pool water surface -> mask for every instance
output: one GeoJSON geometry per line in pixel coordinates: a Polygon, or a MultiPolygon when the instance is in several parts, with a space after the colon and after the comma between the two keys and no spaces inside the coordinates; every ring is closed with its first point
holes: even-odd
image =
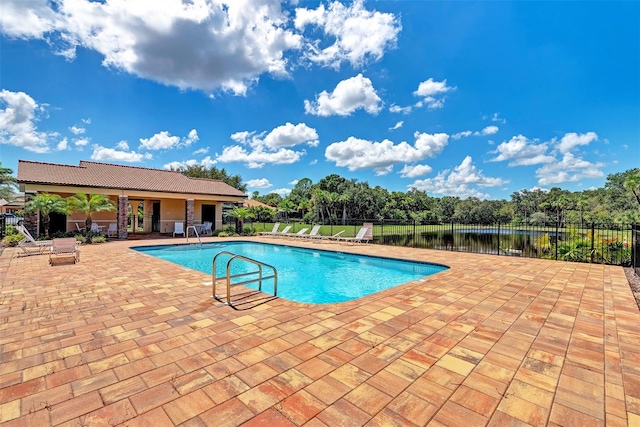
{"type": "MultiPolygon", "coordinates": [[[[271,265],[277,269],[278,275],[277,296],[296,302],[320,304],[343,302],[359,298],[448,269],[448,267],[433,264],[395,260],[384,258],[286,246],[251,242],[225,242],[210,244],[137,247],[137,251],[172,262],[176,264],[206,273],[211,274],[213,257],[221,251],[225,251],[244,256],[271,265]]],[[[231,275],[256,270],[256,266],[235,259],[231,264],[231,275]]],[[[222,255],[218,258],[216,275],[225,277],[228,256],[222,255]]],[[[262,291],[273,295],[273,279],[263,281],[262,291]]],[[[257,290],[258,283],[244,285],[257,290]]],[[[248,278],[237,278],[231,282],[239,282],[248,278]]],[[[265,268],[264,275],[270,275],[271,271],[265,268]]]]}

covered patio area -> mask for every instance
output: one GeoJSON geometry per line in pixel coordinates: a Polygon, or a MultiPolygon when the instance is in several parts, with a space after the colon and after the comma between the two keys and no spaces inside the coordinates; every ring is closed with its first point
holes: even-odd
{"type": "MultiPolygon", "coordinates": [[[[46,256],[16,257],[16,249],[5,249],[0,258],[0,422],[7,426],[41,425],[218,426],[254,425],[307,426],[365,425],[379,426],[448,425],[480,426],[489,425],[554,425],[623,426],[640,424],[640,313],[621,267],[371,245],[322,245],[326,249],[448,264],[449,270],[347,303],[316,305],[256,297],[240,311],[211,300],[210,276],[130,250],[131,246],[170,243],[166,240],[119,241],[83,246],[81,263],[49,267],[46,256]]],[[[318,248],[312,242],[292,241],[286,244],[318,248]]],[[[203,242],[221,242],[220,238],[207,237],[203,242]]],[[[272,241],[263,237],[242,240],[272,241]]]]}

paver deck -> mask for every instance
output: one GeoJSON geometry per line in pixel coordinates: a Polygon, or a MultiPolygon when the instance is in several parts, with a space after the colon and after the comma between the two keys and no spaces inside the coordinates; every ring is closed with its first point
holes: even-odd
{"type": "MultiPolygon", "coordinates": [[[[17,250],[7,248],[0,258],[0,423],[4,426],[114,426],[236,426],[447,425],[478,426],[532,425],[595,426],[640,425],[640,314],[621,267],[371,245],[321,244],[321,248],[441,263],[452,267],[446,271],[351,302],[323,305],[300,304],[280,299],[256,299],[236,310],[210,299],[209,276],[130,250],[135,245],[181,243],[186,239],[178,238],[171,241],[117,241],[82,247],[81,263],[49,266],[47,256],[16,257],[17,250]]],[[[320,246],[310,242],[286,241],[287,245],[320,246]]],[[[253,238],[268,243],[270,238],[253,238]]]]}

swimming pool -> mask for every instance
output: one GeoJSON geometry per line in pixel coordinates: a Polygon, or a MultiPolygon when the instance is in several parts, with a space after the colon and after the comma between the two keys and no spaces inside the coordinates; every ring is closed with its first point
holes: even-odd
{"type": "MultiPolygon", "coordinates": [[[[448,267],[433,264],[403,261],[376,257],[349,254],[253,242],[226,242],[210,244],[137,247],[133,249],[143,253],[169,261],[211,275],[212,261],[217,252],[226,251],[241,255],[274,266],[278,272],[277,296],[293,301],[318,304],[342,302],[359,298],[448,269],[448,267]]],[[[248,267],[246,263],[233,261],[231,274],[255,270],[255,266],[248,267]]],[[[220,258],[217,268],[217,275],[224,276],[228,258],[220,258]]],[[[263,292],[273,294],[273,280],[266,280],[261,287],[263,292]]],[[[246,286],[257,290],[257,282],[246,286]]]]}

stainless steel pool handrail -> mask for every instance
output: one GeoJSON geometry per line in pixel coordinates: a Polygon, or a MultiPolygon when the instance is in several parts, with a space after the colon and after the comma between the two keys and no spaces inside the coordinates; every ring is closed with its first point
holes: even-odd
{"type": "Polygon", "coordinates": [[[202,243],[196,227],[194,226],[188,226],[186,229],[186,233],[185,231],[186,236],[187,244],[189,240],[189,229],[193,229],[195,235],[201,247],[202,245],[202,243]]]}
{"type": "Polygon", "coordinates": [[[232,306],[230,295],[230,289],[232,285],[240,285],[259,282],[258,289],[261,292],[262,281],[274,278],[274,296],[277,296],[277,272],[276,268],[268,264],[240,255],[225,251],[221,251],[213,257],[212,266],[212,298],[222,301],[216,294],[216,282],[218,278],[216,275],[217,260],[220,255],[227,255],[231,258],[227,261],[226,270],[226,304],[232,306]],[[230,269],[231,263],[236,259],[256,265],[259,269],[255,271],[230,275],[230,269]],[[231,283],[231,279],[246,276],[252,275],[255,274],[259,274],[258,278],[248,280],[240,282],[231,283]],[[263,276],[263,267],[270,268],[273,272],[273,274],[268,276],[263,276]]]}

